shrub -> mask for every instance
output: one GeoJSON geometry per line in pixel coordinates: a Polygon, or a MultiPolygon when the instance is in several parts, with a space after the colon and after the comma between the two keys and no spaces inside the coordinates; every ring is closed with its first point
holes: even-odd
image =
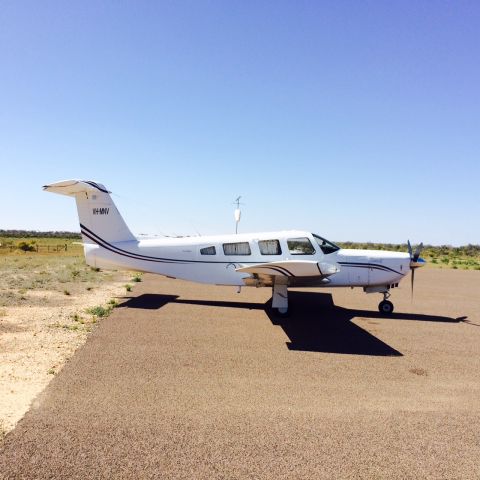
{"type": "Polygon", "coordinates": [[[99,317],[106,317],[110,313],[111,309],[103,307],[104,306],[97,306],[86,309],[86,312],[92,315],[99,317]]]}
{"type": "Polygon", "coordinates": [[[17,248],[25,252],[30,251],[36,251],[36,248],[34,244],[23,241],[17,244],[17,248]]]}

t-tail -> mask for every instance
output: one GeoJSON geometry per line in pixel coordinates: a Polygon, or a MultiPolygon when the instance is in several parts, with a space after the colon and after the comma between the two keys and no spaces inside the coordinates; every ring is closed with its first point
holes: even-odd
{"type": "Polygon", "coordinates": [[[91,181],[67,180],[46,185],[42,188],[47,191],[74,197],[76,202],[83,242],[86,244],[96,244],[104,246],[113,243],[131,241],[137,240],[124,221],[110,196],[110,192],[106,189],[104,185],[91,181]]]}

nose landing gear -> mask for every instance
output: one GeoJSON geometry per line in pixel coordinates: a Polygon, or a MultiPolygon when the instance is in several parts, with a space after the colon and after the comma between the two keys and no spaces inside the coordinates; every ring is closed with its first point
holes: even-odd
{"type": "Polygon", "coordinates": [[[380,302],[378,306],[379,312],[385,314],[390,314],[393,312],[394,308],[394,304],[387,299],[390,297],[390,293],[388,290],[383,292],[384,297],[383,301],[380,302]]]}
{"type": "Polygon", "coordinates": [[[382,293],[384,298],[378,305],[379,312],[383,314],[391,314],[394,309],[394,304],[387,299],[391,296],[389,289],[398,286],[398,283],[394,284],[381,286],[374,286],[364,287],[364,291],[367,293],[382,293]]]}

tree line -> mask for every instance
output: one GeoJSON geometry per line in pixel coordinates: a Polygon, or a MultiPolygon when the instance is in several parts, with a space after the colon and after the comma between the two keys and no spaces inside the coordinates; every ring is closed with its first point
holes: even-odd
{"type": "Polygon", "coordinates": [[[47,231],[25,230],[9,229],[11,230],[0,229],[0,237],[25,238],[51,238],[74,239],[81,239],[81,236],[79,232],[59,231],[47,231]]]}

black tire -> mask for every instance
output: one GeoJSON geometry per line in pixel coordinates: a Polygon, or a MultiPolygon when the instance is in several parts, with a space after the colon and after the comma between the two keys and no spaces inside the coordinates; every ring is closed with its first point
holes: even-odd
{"type": "Polygon", "coordinates": [[[290,310],[288,309],[284,312],[280,312],[280,309],[276,308],[273,310],[275,311],[275,315],[280,318],[285,318],[289,317],[290,313],[290,310]]]}
{"type": "Polygon", "coordinates": [[[387,300],[384,300],[380,302],[378,306],[379,312],[383,314],[390,314],[393,312],[394,308],[394,307],[393,303],[387,300]]]}

